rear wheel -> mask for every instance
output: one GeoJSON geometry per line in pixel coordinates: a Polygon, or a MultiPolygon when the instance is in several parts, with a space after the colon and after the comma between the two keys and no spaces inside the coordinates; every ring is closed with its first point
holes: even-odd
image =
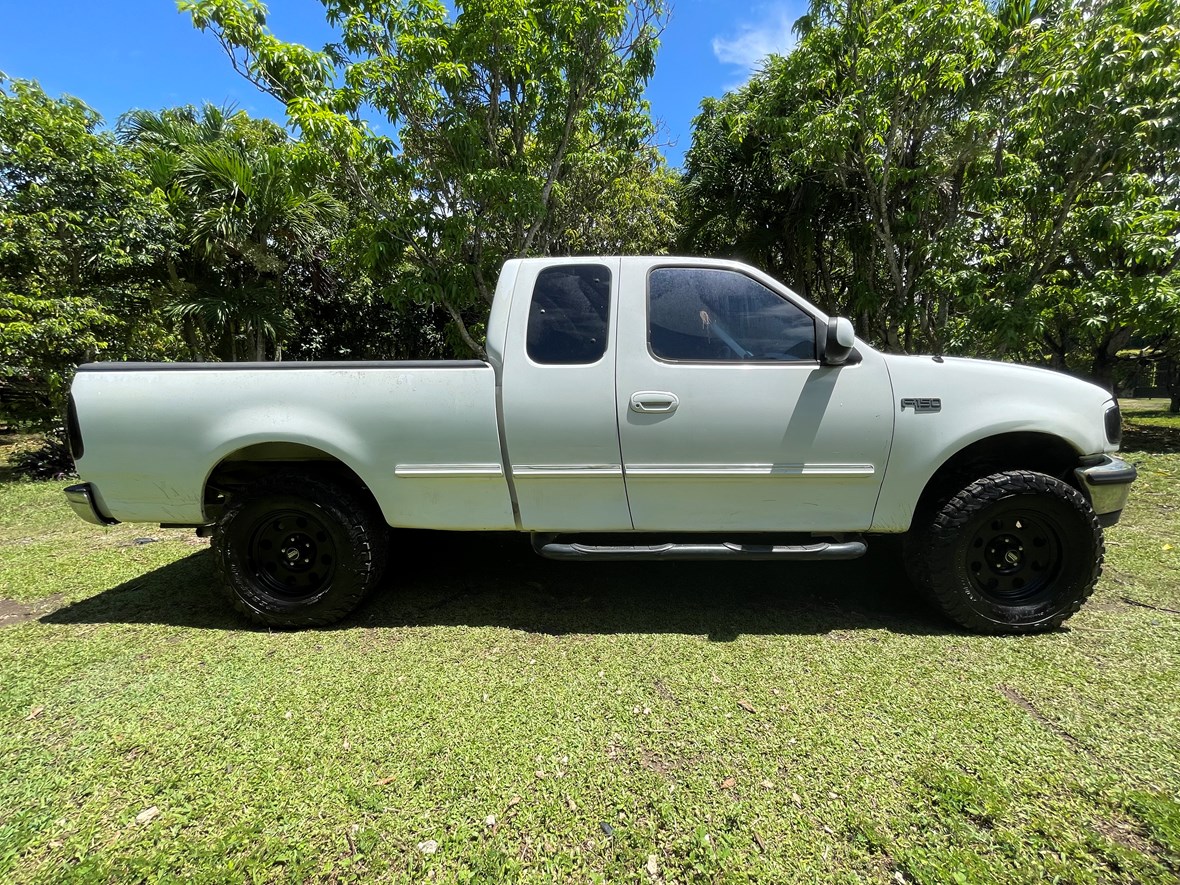
{"type": "Polygon", "coordinates": [[[907,564],[914,580],[937,607],[960,625],[979,632],[1002,633],[1036,632],[1056,628],[1079,609],[1093,591],[1101,570],[1104,554],[1103,532],[1088,502],[1076,489],[1053,477],[1028,471],[1007,471],[976,480],[937,506],[933,514],[907,540],[907,564]]]}
{"type": "Polygon", "coordinates": [[[379,581],[385,560],[387,528],[375,506],[366,497],[343,484],[298,474],[284,473],[262,479],[235,495],[218,523],[212,545],[221,584],[234,607],[257,624],[290,627],[327,625],[352,612],[379,581]]]}

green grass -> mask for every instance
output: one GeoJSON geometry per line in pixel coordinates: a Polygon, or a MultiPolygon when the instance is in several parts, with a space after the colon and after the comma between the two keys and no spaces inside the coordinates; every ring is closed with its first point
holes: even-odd
{"type": "MultiPolygon", "coordinates": [[[[861,562],[825,564],[560,564],[538,560],[518,537],[403,534],[395,550],[389,589],[339,628],[282,634],[244,627],[217,597],[205,545],[188,534],[144,526],[99,529],[76,520],[61,501],[62,483],[0,485],[0,595],[12,616],[0,635],[0,880],[21,882],[230,881],[988,882],[1165,883],[1180,877],[1180,479],[1179,428],[1151,427],[1154,451],[1133,452],[1142,474],[1122,523],[1108,532],[1108,567],[1094,600],[1059,633],[1018,639],[957,633],[911,596],[891,551],[879,545],[861,562]]],[[[1129,440],[1153,420],[1128,410],[1129,440]]]]}
{"type": "Polygon", "coordinates": [[[1170,401],[1167,397],[1158,397],[1154,398],[1123,399],[1119,401],[1121,409],[1124,413],[1132,413],[1131,418],[1136,419],[1135,413],[1146,412],[1162,412],[1167,411],[1170,401]]]}

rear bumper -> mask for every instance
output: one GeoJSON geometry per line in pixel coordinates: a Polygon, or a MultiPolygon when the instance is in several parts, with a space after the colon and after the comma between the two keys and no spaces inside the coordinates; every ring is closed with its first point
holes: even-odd
{"type": "Polygon", "coordinates": [[[1085,464],[1075,470],[1075,475],[1104,527],[1117,522],[1129,496],[1130,488],[1137,476],[1136,467],[1117,458],[1104,455],[1085,464]]]}
{"type": "Polygon", "coordinates": [[[77,516],[86,521],[98,525],[116,525],[119,521],[104,515],[98,509],[90,483],[82,483],[67,487],[64,491],[67,501],[77,516]]]}

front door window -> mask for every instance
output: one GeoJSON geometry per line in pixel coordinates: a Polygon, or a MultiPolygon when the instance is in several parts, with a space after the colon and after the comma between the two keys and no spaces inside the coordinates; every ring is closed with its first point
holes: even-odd
{"type": "Polygon", "coordinates": [[[816,361],[815,320],[798,307],[744,274],[722,269],[686,267],[670,267],[651,270],[648,283],[649,346],[653,355],[662,360],[704,362],[816,361]]]}

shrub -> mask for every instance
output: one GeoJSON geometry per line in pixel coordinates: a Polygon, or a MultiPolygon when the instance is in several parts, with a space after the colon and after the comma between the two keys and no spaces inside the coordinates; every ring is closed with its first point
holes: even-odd
{"type": "Polygon", "coordinates": [[[59,479],[76,476],[75,465],[66,440],[65,426],[58,425],[46,432],[40,445],[18,451],[11,458],[11,464],[15,474],[36,480],[46,480],[59,479]]]}

